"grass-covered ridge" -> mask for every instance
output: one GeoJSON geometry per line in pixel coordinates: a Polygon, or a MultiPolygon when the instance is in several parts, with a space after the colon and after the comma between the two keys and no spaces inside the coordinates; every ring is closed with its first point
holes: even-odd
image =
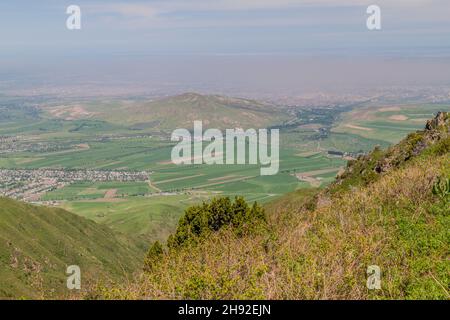
{"type": "Polygon", "coordinates": [[[108,280],[119,280],[139,269],[142,260],[143,252],[136,244],[114,233],[108,228],[76,215],[60,209],[34,206],[0,197],[0,298],[46,298],[65,297],[70,294],[66,286],[66,268],[70,265],[77,265],[81,268],[82,289],[88,287],[89,283],[99,279],[108,280]]]}
{"type": "Polygon", "coordinates": [[[386,151],[379,149],[351,164],[335,183],[326,190],[309,190],[293,193],[266,206],[266,219],[251,219],[253,225],[265,225],[243,235],[230,226],[209,232],[207,237],[184,246],[174,248],[158,245],[149,252],[156,256],[150,268],[133,283],[113,288],[97,287],[92,293],[95,297],[128,299],[157,298],[232,299],[248,298],[283,299],[449,299],[450,267],[448,260],[450,236],[450,210],[448,204],[449,193],[446,187],[450,178],[450,154],[449,117],[447,113],[440,113],[435,119],[429,122],[424,130],[411,135],[397,145],[386,151]],[[380,266],[382,274],[381,290],[367,290],[367,268],[370,264],[380,266]]]}

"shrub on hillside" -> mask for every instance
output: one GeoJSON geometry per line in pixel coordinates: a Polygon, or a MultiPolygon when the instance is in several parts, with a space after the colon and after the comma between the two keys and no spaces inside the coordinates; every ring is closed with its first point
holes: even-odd
{"type": "Polygon", "coordinates": [[[434,185],[432,190],[433,194],[437,196],[444,201],[448,201],[450,197],[450,178],[442,179],[444,178],[439,177],[437,181],[434,185]]]}
{"type": "Polygon", "coordinates": [[[159,241],[157,241],[149,248],[148,252],[144,261],[144,271],[149,272],[153,269],[153,267],[162,257],[164,253],[163,248],[163,247],[159,241]]]}
{"type": "Polygon", "coordinates": [[[217,231],[225,227],[230,227],[239,235],[245,234],[258,227],[261,223],[265,224],[266,220],[264,209],[255,202],[251,208],[242,197],[236,197],[233,203],[228,197],[214,199],[210,202],[188,208],[180,220],[175,234],[170,236],[167,243],[169,248],[175,248],[190,242],[194,242],[211,232],[217,231]]]}

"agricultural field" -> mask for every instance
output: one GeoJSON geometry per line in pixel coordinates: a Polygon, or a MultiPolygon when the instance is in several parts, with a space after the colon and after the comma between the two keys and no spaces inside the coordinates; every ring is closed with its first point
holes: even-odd
{"type": "Polygon", "coordinates": [[[90,182],[81,182],[77,183],[74,183],[64,187],[64,188],[49,192],[42,197],[42,201],[69,200],[78,200],[99,199],[103,198],[108,199],[121,198],[135,196],[142,196],[151,193],[152,190],[148,184],[144,182],[98,182],[94,183],[90,182]]]}
{"type": "Polygon", "coordinates": [[[66,139],[62,140],[41,140],[48,142],[66,144],[70,145],[69,150],[52,152],[29,152],[31,151],[19,152],[5,155],[0,161],[0,166],[4,168],[22,168],[27,169],[50,168],[85,169],[100,169],[149,170],[154,164],[167,159],[167,155],[170,155],[172,143],[163,143],[157,139],[145,138],[124,137],[120,139],[102,139],[101,141],[95,140],[66,139]],[[85,146],[82,148],[74,146],[81,144],[85,146]]]}
{"type": "Polygon", "coordinates": [[[275,196],[296,190],[298,188],[307,186],[295,177],[295,173],[307,172],[330,168],[338,168],[344,165],[345,161],[324,156],[322,153],[316,153],[312,155],[305,155],[297,154],[295,150],[282,149],[280,152],[280,169],[279,174],[272,176],[260,176],[260,167],[255,165],[251,166],[247,165],[217,165],[213,166],[201,165],[181,166],[167,165],[167,168],[160,168],[153,173],[152,177],[154,185],[165,191],[175,191],[197,189],[209,190],[231,194],[270,195],[275,196]]]}
{"type": "MultiPolygon", "coordinates": [[[[179,103],[184,103],[198,118],[202,118],[210,105],[224,113],[234,115],[228,120],[231,127],[242,117],[247,117],[244,122],[246,129],[255,118],[255,125],[268,125],[264,119],[271,111],[271,106],[248,100],[186,94],[174,98],[153,102],[130,101],[71,103],[63,107],[51,104],[39,110],[19,104],[5,109],[0,118],[0,135],[4,140],[1,150],[0,168],[36,170],[44,169],[117,171],[130,172],[148,172],[149,181],[77,181],[54,188],[40,196],[40,201],[46,204],[56,205],[82,216],[106,225],[118,231],[143,237],[147,239],[164,239],[172,231],[183,211],[187,206],[215,196],[243,196],[250,202],[267,203],[285,194],[302,188],[323,187],[332,181],[338,172],[346,163],[346,157],[335,157],[328,154],[329,150],[352,154],[368,152],[376,145],[386,147],[402,138],[408,133],[423,127],[424,120],[439,110],[449,110],[448,106],[438,105],[333,107],[299,110],[276,109],[275,121],[286,121],[281,126],[280,165],[279,174],[272,176],[260,176],[260,165],[173,165],[170,159],[174,143],[167,134],[174,125],[188,125],[183,118],[171,116],[179,103]],[[122,112],[133,112],[132,122],[123,124],[119,121],[122,112]],[[139,117],[150,110],[157,112],[158,121],[152,122],[150,118],[139,117]],[[292,118],[286,120],[288,113],[292,118]]],[[[211,125],[218,123],[220,119],[213,119],[211,125]]]]}
{"type": "MultiPolygon", "coordinates": [[[[320,153],[300,155],[293,150],[281,150],[280,174],[273,176],[260,176],[260,167],[255,165],[201,165],[177,166],[170,163],[169,159],[170,147],[158,149],[159,153],[152,158],[147,150],[137,153],[141,160],[133,162],[134,169],[145,169],[151,172],[149,182],[85,182],[75,183],[48,193],[42,197],[42,201],[55,201],[58,206],[126,233],[146,235],[152,238],[164,239],[167,234],[176,224],[183,211],[189,204],[198,203],[211,197],[222,195],[233,197],[240,195],[245,197],[248,201],[265,203],[297,189],[318,186],[309,182],[299,180],[295,175],[312,173],[314,177],[319,179],[319,186],[324,185],[333,179],[339,168],[345,164],[345,160],[329,158],[320,153]],[[319,171],[329,169],[333,171],[324,174],[319,171]],[[136,165],[142,163],[141,167],[136,165]]],[[[90,153],[92,160],[85,163],[105,163],[102,152],[95,153],[95,144],[89,150],[79,151],[79,155],[66,161],[74,167],[82,167],[78,159],[85,159],[80,154],[90,153]]],[[[67,155],[59,154],[52,157],[37,161],[40,163],[63,164],[67,155]]],[[[112,169],[123,169],[123,159],[118,155],[107,168],[112,169]]],[[[127,147],[139,149],[138,144],[129,143],[127,147]]],[[[113,146],[101,148],[106,151],[113,146]]],[[[33,166],[37,164],[29,163],[26,165],[33,166]]]]}
{"type": "Polygon", "coordinates": [[[332,168],[334,176],[339,168],[345,164],[345,160],[328,157],[322,153],[298,153],[297,150],[280,149],[280,173],[274,176],[260,176],[260,165],[187,165],[178,166],[171,163],[170,154],[173,145],[170,141],[164,142],[159,139],[130,137],[122,139],[99,141],[89,141],[74,140],[71,144],[85,146],[52,152],[19,152],[6,155],[0,162],[0,166],[6,168],[23,168],[30,169],[49,168],[113,170],[144,170],[149,172],[150,181],[144,182],[76,182],[46,193],[41,200],[109,226],[114,229],[126,233],[139,235],[153,239],[165,239],[168,233],[172,231],[183,211],[189,204],[198,203],[211,197],[222,195],[233,197],[239,195],[244,196],[247,200],[265,203],[297,189],[325,185],[330,179],[317,176],[321,180],[316,184],[298,179],[295,174],[313,172],[332,168]]]}
{"type": "Polygon", "coordinates": [[[209,195],[191,195],[186,194],[182,195],[174,195],[139,197],[115,198],[110,199],[104,198],[93,200],[63,201],[59,206],[69,211],[97,222],[106,225],[116,231],[149,241],[159,240],[164,241],[173,230],[182,214],[184,209],[190,205],[200,202],[207,199],[209,195]]]}
{"type": "Polygon", "coordinates": [[[353,134],[368,139],[383,141],[385,143],[392,144],[399,141],[409,133],[423,128],[426,121],[434,116],[439,111],[450,111],[450,105],[435,104],[421,105],[406,105],[384,106],[369,106],[362,108],[353,110],[343,115],[341,120],[332,130],[333,133],[353,134]]]}

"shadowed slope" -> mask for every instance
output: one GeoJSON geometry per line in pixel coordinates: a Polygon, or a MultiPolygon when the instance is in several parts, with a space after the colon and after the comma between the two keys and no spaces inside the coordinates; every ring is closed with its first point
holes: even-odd
{"type": "Polygon", "coordinates": [[[98,225],[91,221],[60,209],[33,206],[23,203],[0,197],[0,298],[16,297],[49,297],[68,293],[66,286],[66,268],[70,265],[80,265],[82,276],[82,286],[95,279],[118,279],[136,270],[141,264],[143,254],[136,244],[114,233],[106,227],[98,225]]]}

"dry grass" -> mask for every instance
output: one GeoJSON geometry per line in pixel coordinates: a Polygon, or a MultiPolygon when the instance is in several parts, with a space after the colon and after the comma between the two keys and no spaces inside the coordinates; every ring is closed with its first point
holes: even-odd
{"type": "Polygon", "coordinates": [[[135,282],[112,289],[96,289],[98,297],[116,299],[298,299],[358,299],[381,298],[445,298],[448,294],[449,279],[448,254],[448,239],[442,238],[442,234],[448,234],[448,209],[440,216],[431,210],[437,201],[430,192],[437,176],[448,175],[450,166],[448,154],[439,158],[416,161],[407,167],[392,172],[366,187],[355,189],[329,201],[322,201],[323,205],[311,211],[313,193],[292,195],[268,207],[269,219],[269,229],[246,237],[240,237],[227,229],[213,234],[202,244],[166,253],[153,272],[141,275],[135,282]],[[369,265],[379,265],[383,273],[382,291],[369,291],[366,287],[366,270],[369,265]],[[428,228],[424,234],[418,229],[418,242],[407,234],[410,228],[428,228]],[[429,252],[422,252],[421,241],[434,242],[429,252]]]}

